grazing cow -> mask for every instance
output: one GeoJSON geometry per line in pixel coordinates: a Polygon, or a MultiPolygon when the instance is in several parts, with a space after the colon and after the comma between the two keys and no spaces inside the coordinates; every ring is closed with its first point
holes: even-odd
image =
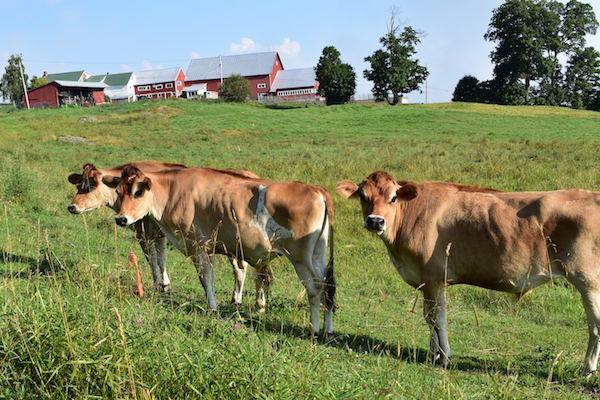
{"type": "MultiPolygon", "coordinates": [[[[118,213],[120,206],[116,190],[107,186],[102,182],[102,177],[120,174],[126,165],[134,165],[144,171],[156,171],[186,168],[184,165],[158,162],[154,161],[143,161],[123,165],[108,169],[98,169],[90,163],[84,165],[82,174],[71,174],[67,180],[77,187],[77,192],[72,202],[67,208],[70,213],[77,214],[107,206],[118,213]]],[[[137,239],[147,260],[151,267],[155,286],[160,291],[170,291],[170,282],[166,269],[166,238],[156,223],[149,216],[133,225],[137,239]]],[[[232,302],[236,304],[241,304],[244,283],[246,272],[246,263],[242,260],[240,264],[236,259],[230,258],[233,268],[235,279],[235,287],[232,302]]],[[[258,178],[258,176],[250,171],[238,170],[230,170],[252,178],[258,178]]],[[[261,289],[257,296],[264,299],[264,289],[261,289]]],[[[271,279],[268,274],[264,279],[271,279]]],[[[270,274],[270,269],[265,272],[270,274]]]]}
{"type": "Polygon", "coordinates": [[[431,329],[431,347],[438,363],[446,367],[451,353],[446,330],[445,286],[462,283],[522,295],[539,285],[557,277],[564,277],[576,287],[581,294],[588,321],[589,341],[582,372],[586,374],[596,370],[600,348],[600,268],[598,261],[600,254],[600,193],[577,189],[560,190],[549,192],[523,192],[505,193],[479,187],[437,182],[416,182],[396,181],[387,173],[379,171],[371,174],[359,184],[349,181],[338,182],[337,190],[344,198],[360,198],[365,228],[377,234],[385,244],[392,262],[403,279],[412,286],[422,291],[424,298],[424,316],[431,329]]]}
{"type": "Polygon", "coordinates": [[[327,264],[327,244],[333,232],[333,205],[330,195],[322,188],[298,182],[282,183],[259,179],[251,179],[236,173],[203,168],[196,168],[150,173],[131,166],[123,170],[121,177],[105,177],[104,182],[110,186],[116,186],[121,200],[121,209],[115,219],[118,225],[127,226],[149,215],[155,218],[162,230],[182,253],[192,258],[197,268],[201,282],[206,292],[209,308],[215,311],[217,303],[214,293],[214,274],[210,256],[215,253],[229,255],[246,261],[260,272],[273,257],[283,254],[291,261],[308,294],[313,333],[317,334],[320,329],[320,303],[325,305],[324,325],[327,334],[333,333],[332,314],[334,310],[335,283],[333,273],[333,240],[330,246],[330,260],[327,264]]]}

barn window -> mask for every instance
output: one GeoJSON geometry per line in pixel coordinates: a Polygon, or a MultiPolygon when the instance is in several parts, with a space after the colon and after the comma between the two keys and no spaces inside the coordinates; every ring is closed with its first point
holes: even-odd
{"type": "Polygon", "coordinates": [[[150,86],[146,85],[147,86],[139,86],[138,89],[140,91],[146,91],[150,90],[150,86]]]}
{"type": "Polygon", "coordinates": [[[166,83],[165,86],[167,88],[173,88],[173,83],[166,83]]]}
{"type": "Polygon", "coordinates": [[[156,84],[155,83],[154,88],[158,90],[163,89],[163,84],[156,84]]]}
{"type": "Polygon", "coordinates": [[[176,81],[177,86],[181,86],[182,84],[182,82],[180,81],[176,81]]]}
{"type": "Polygon", "coordinates": [[[257,88],[261,89],[266,88],[266,84],[264,83],[258,83],[257,86],[257,88]]]}

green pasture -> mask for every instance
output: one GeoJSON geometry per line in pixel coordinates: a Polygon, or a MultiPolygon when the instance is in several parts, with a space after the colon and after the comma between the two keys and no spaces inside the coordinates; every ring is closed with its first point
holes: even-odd
{"type": "Polygon", "coordinates": [[[345,178],[359,181],[378,168],[404,180],[440,180],[487,186],[502,190],[549,190],[572,187],[600,190],[600,113],[545,107],[511,107],[461,103],[399,106],[360,104],[327,107],[315,105],[271,108],[255,104],[242,105],[173,100],[82,108],[0,112],[0,399],[43,398],[64,399],[127,398],[150,399],[362,399],[385,398],[411,399],[584,398],[600,396],[600,378],[582,379],[578,375],[587,343],[587,325],[578,293],[563,280],[539,288],[518,301],[509,295],[466,286],[449,288],[448,328],[454,357],[448,371],[433,366],[428,357],[429,333],[421,314],[422,298],[397,275],[380,240],[364,230],[358,204],[333,195],[336,207],[335,266],[338,286],[335,342],[326,344],[309,336],[308,305],[291,264],[282,258],[273,263],[275,278],[264,316],[254,312],[254,283],[248,277],[243,305],[238,311],[229,305],[234,280],[226,258],[218,258],[217,287],[220,309],[216,314],[205,313],[205,297],[192,263],[175,250],[169,249],[168,268],[174,293],[162,296],[153,291],[150,271],[144,260],[140,265],[147,294],[143,299],[136,296],[134,275],[127,263],[130,250],[143,258],[130,230],[115,227],[109,208],[74,217],[65,210],[75,191],[66,178],[89,161],[102,168],[137,160],[159,160],[202,166],[248,169],[273,180],[299,180],[324,186],[333,193],[337,182],[345,178]],[[68,141],[68,135],[88,139],[85,143],[68,141]]]}

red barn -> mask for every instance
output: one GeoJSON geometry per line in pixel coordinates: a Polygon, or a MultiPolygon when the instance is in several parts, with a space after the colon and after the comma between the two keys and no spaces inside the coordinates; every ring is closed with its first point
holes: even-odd
{"type": "Polygon", "coordinates": [[[134,72],[135,81],[134,88],[135,94],[138,100],[144,99],[177,97],[181,96],[184,87],[185,75],[180,67],[146,71],[134,72]]]}
{"type": "MultiPolygon", "coordinates": [[[[108,87],[106,84],[97,82],[85,82],[56,80],[47,84],[28,91],[29,104],[31,108],[36,108],[59,107],[65,105],[78,105],[82,106],[100,104],[104,103],[104,88],[108,87]]],[[[23,103],[26,105],[24,96],[23,103]]]]}
{"type": "Polygon", "coordinates": [[[206,91],[218,92],[222,79],[225,79],[232,75],[237,74],[241,75],[249,81],[251,92],[251,98],[256,99],[262,96],[267,96],[278,72],[284,69],[277,51],[260,53],[245,54],[195,59],[191,60],[186,73],[186,79],[185,83],[186,87],[204,83],[207,85],[206,91]]]}

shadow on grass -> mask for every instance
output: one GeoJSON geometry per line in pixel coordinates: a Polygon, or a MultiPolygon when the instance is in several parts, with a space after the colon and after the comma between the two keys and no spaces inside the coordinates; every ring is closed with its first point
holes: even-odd
{"type": "Polygon", "coordinates": [[[40,250],[38,257],[32,257],[14,254],[4,250],[0,250],[0,264],[23,264],[28,265],[27,269],[19,271],[10,272],[0,268],[0,277],[5,278],[18,278],[27,279],[33,275],[48,275],[57,273],[57,272],[66,270],[75,264],[71,261],[59,260],[55,253],[50,249],[45,248],[40,250]]]}
{"type": "MultiPolygon", "coordinates": [[[[425,364],[434,365],[431,353],[426,349],[413,344],[400,342],[390,343],[368,335],[340,331],[336,331],[333,340],[327,340],[323,337],[313,339],[308,327],[288,323],[281,319],[269,314],[269,310],[264,314],[259,314],[246,307],[240,308],[230,304],[222,304],[215,315],[224,320],[233,319],[247,328],[259,332],[273,333],[310,341],[317,340],[324,345],[336,348],[357,354],[367,354],[395,359],[412,364],[425,364]]],[[[512,377],[515,373],[531,375],[541,379],[548,379],[548,366],[551,361],[541,353],[539,357],[531,356],[522,356],[510,361],[510,365],[498,355],[497,360],[493,360],[469,356],[454,356],[451,360],[449,369],[466,372],[497,373],[512,377]]],[[[175,308],[189,313],[196,312],[206,312],[204,299],[193,298],[180,293],[169,293],[161,296],[163,306],[175,308]]],[[[296,312],[292,308],[288,308],[286,312],[296,312]]],[[[301,312],[305,312],[303,307],[301,312]]]]}
{"type": "Polygon", "coordinates": [[[279,104],[273,103],[275,104],[265,104],[265,107],[269,109],[280,110],[285,110],[294,109],[305,108],[309,106],[306,104],[279,104]]]}

